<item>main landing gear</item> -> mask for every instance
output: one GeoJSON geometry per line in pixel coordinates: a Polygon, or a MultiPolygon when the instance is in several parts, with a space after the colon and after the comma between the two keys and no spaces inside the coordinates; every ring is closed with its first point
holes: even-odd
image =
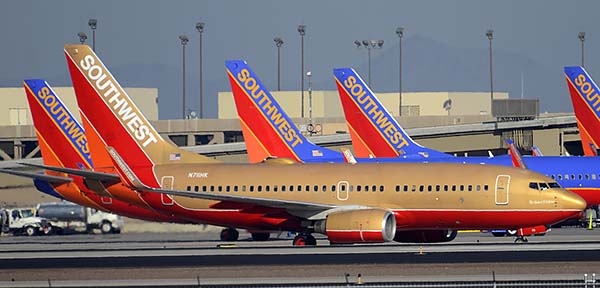
{"type": "Polygon", "coordinates": [[[239,232],[234,228],[226,228],[222,230],[221,229],[220,236],[221,241],[237,241],[239,237],[239,232]]]}
{"type": "Polygon", "coordinates": [[[316,240],[311,234],[305,233],[298,233],[300,234],[296,235],[292,242],[293,246],[316,246],[316,240]]]}
{"type": "Polygon", "coordinates": [[[527,243],[528,241],[528,239],[524,236],[517,236],[514,241],[514,243],[527,243]]]}

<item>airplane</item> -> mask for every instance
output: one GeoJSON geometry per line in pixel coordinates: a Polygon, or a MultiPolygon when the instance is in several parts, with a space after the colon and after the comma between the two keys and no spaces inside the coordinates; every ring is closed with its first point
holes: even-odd
{"type": "Polygon", "coordinates": [[[325,161],[320,156],[328,154],[327,161],[336,160],[342,157],[339,152],[316,146],[302,136],[275,100],[260,82],[244,61],[236,60],[226,61],[227,71],[242,125],[245,139],[250,139],[255,145],[247,145],[250,160],[253,158],[252,153],[260,154],[256,159],[275,156],[288,158],[303,162],[314,161],[325,161]],[[275,150],[282,145],[285,149],[275,150]],[[294,137],[285,137],[293,134],[294,137]],[[298,157],[302,154],[306,157],[298,157]]]}
{"type": "MultiPolygon", "coordinates": [[[[93,165],[86,136],[81,126],[45,80],[33,79],[24,81],[24,88],[31,111],[33,122],[41,152],[44,165],[56,166],[62,169],[92,169],[93,165]]],[[[129,203],[112,198],[101,191],[93,191],[89,188],[89,183],[84,183],[83,179],[66,177],[64,173],[57,171],[50,171],[45,174],[31,172],[2,169],[0,172],[25,177],[32,178],[37,189],[48,194],[56,194],[61,198],[85,206],[133,218],[151,221],[178,222],[175,218],[157,212],[153,210],[137,207],[129,203]]]]}
{"type": "MultiPolygon", "coordinates": [[[[475,163],[512,166],[513,164],[510,157],[501,156],[489,157],[457,157],[420,146],[404,131],[400,125],[377,98],[360,76],[351,68],[334,69],[336,83],[352,139],[352,143],[358,157],[399,157],[396,161],[423,161],[406,156],[415,153],[424,156],[427,162],[475,163]]],[[[523,157],[524,162],[530,170],[546,175],[554,179],[564,188],[576,193],[585,199],[590,206],[600,204],[600,174],[595,170],[600,164],[600,158],[591,157],[537,156],[535,157],[523,157]]]]}
{"type": "Polygon", "coordinates": [[[598,110],[599,102],[598,87],[593,80],[582,66],[571,66],[569,67],[564,67],[564,71],[580,134],[584,155],[589,156],[598,156],[598,143],[600,143],[600,135],[596,132],[600,125],[598,110]]]}

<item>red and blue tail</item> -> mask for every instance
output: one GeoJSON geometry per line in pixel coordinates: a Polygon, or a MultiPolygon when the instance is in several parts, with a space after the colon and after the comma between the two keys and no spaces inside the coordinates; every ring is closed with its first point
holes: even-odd
{"type": "Polygon", "coordinates": [[[593,151],[593,147],[599,147],[600,139],[600,90],[596,84],[583,67],[580,66],[564,67],[565,75],[578,125],[583,148],[585,155],[592,156],[596,154],[596,151],[593,151]]]}
{"type": "Polygon", "coordinates": [[[426,148],[414,142],[378,99],[358,74],[351,68],[333,69],[336,82],[356,156],[361,158],[376,157],[395,157],[413,155],[417,154],[426,157],[450,157],[452,156],[435,150],[426,148]]]}
{"type": "Polygon", "coordinates": [[[339,152],[317,146],[304,137],[263,84],[249,67],[245,61],[237,60],[230,60],[225,63],[242,129],[248,152],[250,162],[254,163],[262,161],[269,157],[289,158],[299,162],[344,162],[344,156],[339,152]]]}

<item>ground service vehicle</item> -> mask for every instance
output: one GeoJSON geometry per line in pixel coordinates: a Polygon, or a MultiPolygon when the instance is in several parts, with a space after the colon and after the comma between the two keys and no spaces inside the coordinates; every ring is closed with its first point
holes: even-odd
{"type": "Polygon", "coordinates": [[[49,222],[44,218],[35,216],[35,208],[10,208],[0,210],[0,225],[2,233],[11,233],[16,236],[19,235],[23,235],[32,236],[47,233],[50,229],[49,222]]]}
{"type": "Polygon", "coordinates": [[[42,203],[37,206],[37,216],[47,219],[52,227],[52,233],[62,234],[64,232],[77,232],[92,233],[94,229],[99,229],[103,234],[114,233],[119,233],[123,227],[123,221],[121,217],[114,214],[104,212],[93,208],[85,207],[69,202],[56,202],[52,203],[42,203]]]}

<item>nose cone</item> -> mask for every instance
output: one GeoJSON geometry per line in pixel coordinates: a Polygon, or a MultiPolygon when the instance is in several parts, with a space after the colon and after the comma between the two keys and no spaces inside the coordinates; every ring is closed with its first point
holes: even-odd
{"type": "Polygon", "coordinates": [[[566,190],[564,190],[561,194],[561,200],[562,208],[566,210],[582,211],[583,210],[587,207],[587,204],[585,200],[580,196],[572,192],[570,192],[566,190]]]}

